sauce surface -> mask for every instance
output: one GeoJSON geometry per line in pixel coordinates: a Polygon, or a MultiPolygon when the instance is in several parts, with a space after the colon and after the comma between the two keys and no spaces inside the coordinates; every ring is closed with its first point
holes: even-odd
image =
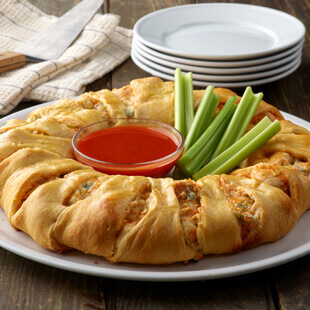
{"type": "Polygon", "coordinates": [[[178,147],[177,142],[171,133],[166,130],[156,127],[133,125],[124,125],[96,131],[87,135],[81,139],[77,146],[79,151],[92,158],[106,162],[126,164],[141,163],[155,160],[167,156],[176,151],[178,147]]]}

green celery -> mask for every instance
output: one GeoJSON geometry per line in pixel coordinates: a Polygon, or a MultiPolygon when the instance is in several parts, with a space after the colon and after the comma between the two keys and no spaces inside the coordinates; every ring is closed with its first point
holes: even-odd
{"type": "MultiPolygon", "coordinates": [[[[193,83],[192,72],[188,72],[188,73],[184,75],[183,80],[184,78],[184,101],[185,109],[186,129],[186,136],[187,136],[189,132],[193,122],[194,116],[194,112],[193,93],[193,83]]],[[[185,135],[184,138],[185,140],[185,135]]]]}
{"type": "Polygon", "coordinates": [[[214,152],[211,159],[212,160],[228,148],[239,139],[243,136],[263,96],[263,93],[253,94],[251,87],[247,87],[230,122],[220,142],[214,152]]]}
{"type": "Polygon", "coordinates": [[[237,106],[234,102],[234,98],[230,97],[222,109],[210,125],[199,138],[177,162],[178,167],[183,174],[190,177],[196,172],[207,162],[224,132],[231,118],[237,107],[237,106]]]}
{"type": "Polygon", "coordinates": [[[184,89],[184,77],[179,68],[178,67],[175,71],[175,95],[174,99],[175,105],[174,103],[175,111],[175,127],[183,136],[185,140],[185,138],[187,133],[186,118],[185,110],[184,89]]]}
{"type": "Polygon", "coordinates": [[[271,123],[272,122],[266,117],[262,120],[245,135],[230,147],[209,163],[193,175],[193,179],[197,180],[208,174],[213,174],[211,175],[219,174],[228,173],[263,145],[281,130],[280,122],[277,120],[271,123]]]}
{"type": "Polygon", "coordinates": [[[205,91],[197,110],[192,124],[186,138],[185,143],[185,151],[188,150],[201,135],[211,123],[215,113],[218,104],[220,99],[220,95],[213,93],[214,86],[208,86],[205,91]]]}

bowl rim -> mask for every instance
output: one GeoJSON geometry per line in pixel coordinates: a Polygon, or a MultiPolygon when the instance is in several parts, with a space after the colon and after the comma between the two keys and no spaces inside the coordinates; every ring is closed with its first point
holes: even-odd
{"type": "MultiPolygon", "coordinates": [[[[112,168],[117,167],[124,169],[125,168],[130,169],[152,165],[162,163],[166,163],[169,159],[173,157],[183,150],[184,146],[184,138],[182,134],[176,128],[172,126],[156,120],[143,118],[114,118],[110,119],[104,120],[92,123],[82,128],[76,132],[72,139],[72,144],[73,148],[76,153],[90,161],[100,164],[104,164],[112,168]],[[164,157],[150,161],[145,162],[133,163],[120,163],[108,162],[96,159],[92,157],[88,156],[80,151],[78,149],[76,141],[79,134],[84,130],[89,127],[93,126],[97,124],[108,122],[114,120],[124,120],[128,122],[133,121],[140,122],[138,121],[146,122],[150,122],[159,125],[158,127],[164,128],[167,132],[169,128],[174,136],[178,136],[181,142],[178,146],[176,150],[172,153],[164,157]]],[[[151,125],[147,127],[152,127],[151,125]]]]}

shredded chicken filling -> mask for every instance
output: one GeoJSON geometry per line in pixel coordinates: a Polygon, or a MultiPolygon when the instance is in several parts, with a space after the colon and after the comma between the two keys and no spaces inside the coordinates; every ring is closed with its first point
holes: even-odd
{"type": "Polygon", "coordinates": [[[94,105],[94,109],[100,112],[104,115],[108,116],[107,110],[106,106],[103,105],[103,103],[99,103],[101,102],[97,103],[94,105]]]}
{"type": "Polygon", "coordinates": [[[76,203],[81,200],[83,200],[90,196],[92,193],[94,191],[99,187],[101,183],[96,178],[92,178],[80,184],[66,200],[63,204],[67,206],[70,206],[76,203]]]}
{"type": "Polygon", "coordinates": [[[148,210],[148,204],[151,191],[151,187],[149,183],[147,183],[142,189],[138,195],[134,197],[134,199],[130,202],[128,211],[126,215],[125,224],[129,223],[134,224],[138,222],[144,217],[148,210]]]}
{"type": "MultiPolygon", "coordinates": [[[[198,248],[197,235],[198,218],[200,203],[200,197],[199,192],[197,186],[194,182],[190,181],[180,181],[175,184],[175,193],[179,202],[180,210],[180,219],[183,230],[185,243],[194,247],[198,248]]],[[[198,252],[196,259],[198,259],[202,257],[201,253],[198,252]]]]}
{"type": "Polygon", "coordinates": [[[265,162],[282,166],[289,166],[290,169],[300,172],[305,175],[308,176],[310,175],[310,163],[306,160],[299,159],[295,158],[290,154],[285,152],[274,152],[276,153],[266,155],[266,157],[264,161],[265,162]]]}
{"type": "Polygon", "coordinates": [[[245,189],[232,183],[231,181],[225,178],[221,178],[221,187],[224,194],[233,212],[239,223],[241,230],[241,237],[243,241],[244,246],[254,238],[256,234],[256,230],[258,226],[258,222],[255,216],[255,211],[253,211],[252,207],[255,201],[245,190],[245,189]]]}
{"type": "Polygon", "coordinates": [[[285,166],[292,165],[294,162],[294,157],[289,154],[290,153],[282,152],[276,152],[274,153],[266,154],[261,162],[276,164],[281,166],[285,166]]]}
{"type": "Polygon", "coordinates": [[[290,196],[290,189],[288,180],[284,172],[282,171],[277,170],[275,165],[267,166],[269,165],[259,166],[259,168],[255,169],[252,174],[253,174],[254,179],[258,181],[263,182],[272,186],[280,189],[288,195],[290,196]]]}
{"type": "Polygon", "coordinates": [[[301,172],[304,175],[308,177],[309,177],[310,173],[310,164],[309,162],[305,162],[297,160],[296,159],[294,165],[292,165],[291,169],[295,171],[301,172]]]}

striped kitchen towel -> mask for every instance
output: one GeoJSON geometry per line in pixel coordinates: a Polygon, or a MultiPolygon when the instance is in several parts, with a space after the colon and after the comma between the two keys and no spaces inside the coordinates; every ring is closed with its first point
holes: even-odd
{"type": "MultiPolygon", "coordinates": [[[[61,98],[77,96],[85,91],[86,85],[105,75],[128,58],[130,54],[132,35],[132,30],[119,27],[120,17],[113,14],[96,14],[69,48],[58,59],[36,63],[27,63],[25,67],[8,72],[0,74],[0,115],[5,115],[13,109],[23,100],[51,101],[61,98]]],[[[6,0],[0,2],[0,52],[14,50],[18,45],[27,40],[37,33],[41,31],[57,18],[46,14],[25,0],[6,0]]]]}

